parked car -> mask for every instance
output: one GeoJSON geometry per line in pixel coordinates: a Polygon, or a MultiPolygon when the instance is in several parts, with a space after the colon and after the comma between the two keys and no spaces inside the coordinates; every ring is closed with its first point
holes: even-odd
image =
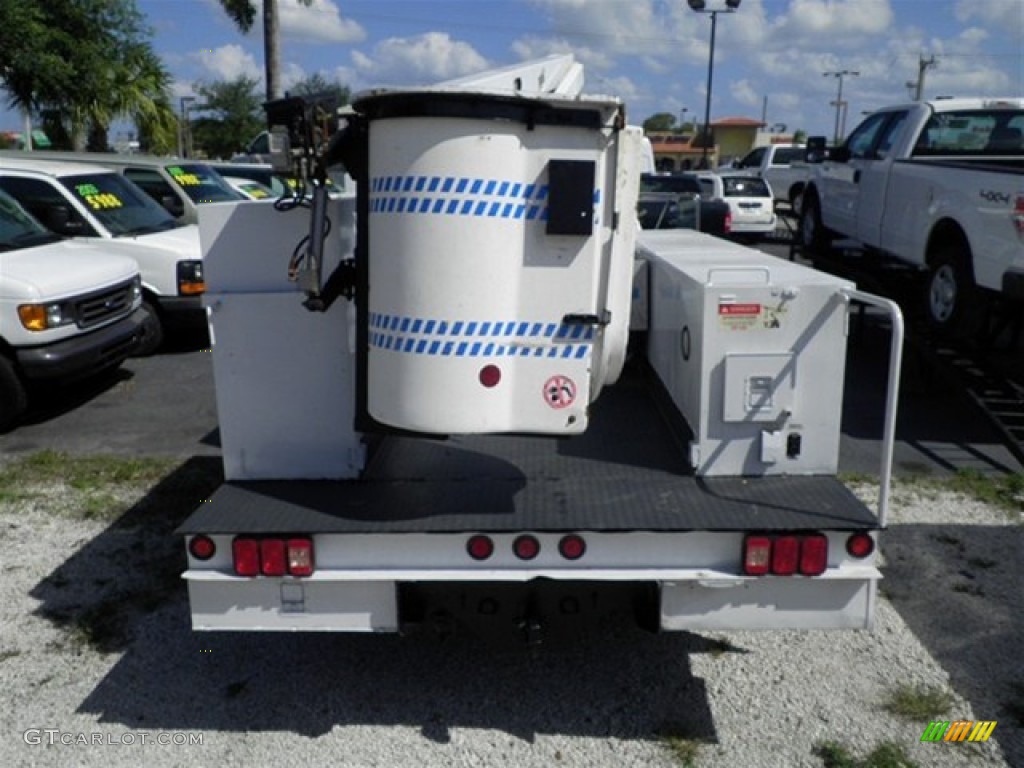
{"type": "MultiPolygon", "coordinates": [[[[230,177],[237,179],[246,179],[257,182],[270,189],[275,200],[285,196],[293,196],[298,188],[296,180],[274,169],[272,164],[234,161],[228,162],[211,162],[207,164],[226,179],[230,177]]],[[[354,190],[354,182],[344,174],[344,169],[339,166],[328,170],[327,190],[331,197],[341,196],[348,190],[354,190]]],[[[246,190],[240,190],[244,196],[246,190]]]]}
{"type": "MultiPolygon", "coordinates": [[[[108,167],[127,177],[183,223],[198,223],[198,206],[207,203],[236,201],[245,199],[243,195],[230,187],[217,172],[204,162],[170,157],[157,157],[138,154],[126,155],[107,153],[48,151],[32,151],[31,158],[79,162],[108,167]]],[[[27,157],[23,152],[0,151],[0,157],[27,157]]]]}
{"type": "Polygon", "coordinates": [[[797,210],[805,186],[811,171],[807,161],[808,146],[803,144],[773,144],[753,149],[742,158],[732,162],[731,169],[758,176],[766,180],[770,186],[775,200],[788,202],[797,210]]]}
{"type": "Polygon", "coordinates": [[[675,229],[680,228],[699,229],[699,201],[695,198],[687,200],[669,192],[641,192],[638,201],[638,223],[642,229],[675,229]]]}
{"type": "Polygon", "coordinates": [[[743,237],[758,237],[774,232],[777,223],[771,187],[765,179],[752,175],[739,173],[702,171],[696,174],[702,191],[705,197],[724,201],[729,206],[731,214],[731,235],[743,237]]]}
{"type": "Polygon", "coordinates": [[[9,195],[0,190],[0,431],[11,428],[27,408],[29,385],[39,381],[66,382],[116,367],[133,352],[142,332],[141,287],[138,268],[131,259],[115,255],[94,244],[66,241],[45,228],[9,195]]]}
{"type": "Polygon", "coordinates": [[[198,225],[180,223],[127,178],[110,169],[88,164],[37,159],[26,153],[18,159],[0,155],[0,187],[55,234],[102,242],[105,250],[135,259],[142,276],[145,316],[143,339],[136,354],[150,354],[160,347],[169,327],[206,328],[206,314],[201,302],[205,286],[198,225]]]}
{"type": "Polygon", "coordinates": [[[680,213],[685,217],[685,211],[696,209],[694,228],[712,235],[725,236],[729,234],[731,227],[731,212],[728,204],[722,201],[707,199],[702,192],[697,175],[690,173],[680,174],[642,174],[640,184],[641,198],[651,193],[669,193],[674,195],[680,208],[680,213]]]}

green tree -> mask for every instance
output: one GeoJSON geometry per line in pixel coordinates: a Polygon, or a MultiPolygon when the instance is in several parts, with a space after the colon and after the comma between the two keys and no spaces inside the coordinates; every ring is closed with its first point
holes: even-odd
{"type": "Polygon", "coordinates": [[[643,123],[643,129],[645,133],[660,132],[670,132],[674,129],[676,122],[676,116],[670,113],[657,113],[647,118],[643,123]]]}
{"type": "Polygon", "coordinates": [[[193,109],[204,114],[190,123],[194,147],[210,157],[227,159],[244,148],[247,142],[263,128],[263,119],[262,101],[257,92],[258,80],[243,75],[231,81],[220,81],[196,84],[194,89],[200,98],[201,104],[193,109]]]}
{"type": "MultiPolygon", "coordinates": [[[[277,0],[263,0],[263,25],[266,90],[266,100],[272,100],[281,97],[280,78],[279,42],[280,34],[277,0]]],[[[251,30],[256,16],[256,11],[253,0],[219,0],[221,5],[242,32],[247,33],[251,30]]],[[[295,0],[308,7],[312,4],[312,0],[295,0]]]]}
{"type": "Polygon", "coordinates": [[[807,133],[804,129],[799,129],[794,132],[793,138],[793,142],[799,144],[806,143],[807,137],[807,133]]]}
{"type": "Polygon", "coordinates": [[[314,95],[328,93],[334,96],[338,102],[338,107],[349,103],[351,96],[351,90],[348,86],[336,81],[329,80],[320,73],[316,73],[294,84],[288,91],[289,95],[298,96],[314,95]]]}
{"type": "Polygon", "coordinates": [[[53,125],[60,124],[77,146],[85,143],[86,134],[92,134],[94,145],[105,144],[106,129],[114,118],[124,117],[145,123],[162,142],[167,132],[174,133],[174,115],[169,96],[170,76],[146,39],[151,34],[132,0],[49,0],[45,3],[20,3],[13,0],[0,0],[0,79],[9,92],[11,106],[26,112],[44,113],[53,125]]]}

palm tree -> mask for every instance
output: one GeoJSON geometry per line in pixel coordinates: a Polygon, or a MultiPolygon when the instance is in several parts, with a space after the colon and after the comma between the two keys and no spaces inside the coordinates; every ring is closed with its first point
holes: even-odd
{"type": "MultiPolygon", "coordinates": [[[[281,97],[280,78],[279,41],[280,32],[277,5],[277,0],[263,0],[263,22],[266,92],[267,101],[281,97]]],[[[251,30],[256,14],[256,10],[253,0],[219,0],[223,8],[244,34],[251,30]]],[[[307,7],[312,4],[312,0],[296,0],[307,7]]]]}

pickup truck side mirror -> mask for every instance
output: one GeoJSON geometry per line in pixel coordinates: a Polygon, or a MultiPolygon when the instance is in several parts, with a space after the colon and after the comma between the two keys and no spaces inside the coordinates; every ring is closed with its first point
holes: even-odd
{"type": "Polygon", "coordinates": [[[832,149],[829,157],[832,161],[840,163],[845,163],[849,161],[851,157],[851,153],[849,148],[845,146],[840,146],[832,149]]]}
{"type": "Polygon", "coordinates": [[[44,222],[49,229],[61,235],[70,236],[81,234],[85,229],[84,222],[80,219],[73,217],[68,206],[61,204],[55,204],[46,207],[44,215],[44,222]]]}

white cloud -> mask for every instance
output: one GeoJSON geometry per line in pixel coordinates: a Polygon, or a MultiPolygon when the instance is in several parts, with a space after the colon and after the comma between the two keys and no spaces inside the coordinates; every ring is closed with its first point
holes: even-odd
{"type": "Polygon", "coordinates": [[[748,79],[742,79],[729,84],[729,90],[733,98],[739,103],[749,107],[759,107],[762,103],[762,94],[758,92],[757,88],[748,79]]]}
{"type": "Polygon", "coordinates": [[[475,73],[487,68],[489,62],[468,43],[451,39],[447,33],[431,32],[419,36],[404,38],[388,38],[377,43],[369,54],[353,50],[351,57],[360,82],[403,84],[432,83],[475,73]]]}
{"type": "Polygon", "coordinates": [[[527,36],[514,41],[512,45],[512,51],[522,60],[530,60],[545,57],[550,55],[570,53],[588,69],[608,70],[613,66],[613,60],[604,52],[575,44],[563,38],[548,38],[533,36],[527,36]]]}
{"type": "Polygon", "coordinates": [[[894,16],[889,0],[792,0],[784,22],[793,29],[806,33],[817,35],[834,34],[836,43],[845,37],[882,34],[892,27],[894,16]]]}
{"type": "Polygon", "coordinates": [[[1019,0],[958,0],[955,10],[958,21],[965,22],[972,21],[976,19],[995,28],[1000,28],[1019,39],[1024,29],[1024,4],[1019,0]]]}
{"type": "Polygon", "coordinates": [[[263,66],[258,63],[253,55],[245,51],[239,44],[228,44],[212,50],[204,50],[190,54],[189,58],[201,67],[204,75],[201,79],[222,80],[234,80],[242,76],[254,78],[262,82],[263,74],[263,66]]]}
{"type": "Polygon", "coordinates": [[[296,0],[278,0],[278,6],[282,35],[290,40],[317,43],[349,43],[360,42],[366,38],[366,33],[362,26],[352,20],[343,18],[337,4],[331,0],[313,0],[312,6],[307,7],[296,0]]]}

